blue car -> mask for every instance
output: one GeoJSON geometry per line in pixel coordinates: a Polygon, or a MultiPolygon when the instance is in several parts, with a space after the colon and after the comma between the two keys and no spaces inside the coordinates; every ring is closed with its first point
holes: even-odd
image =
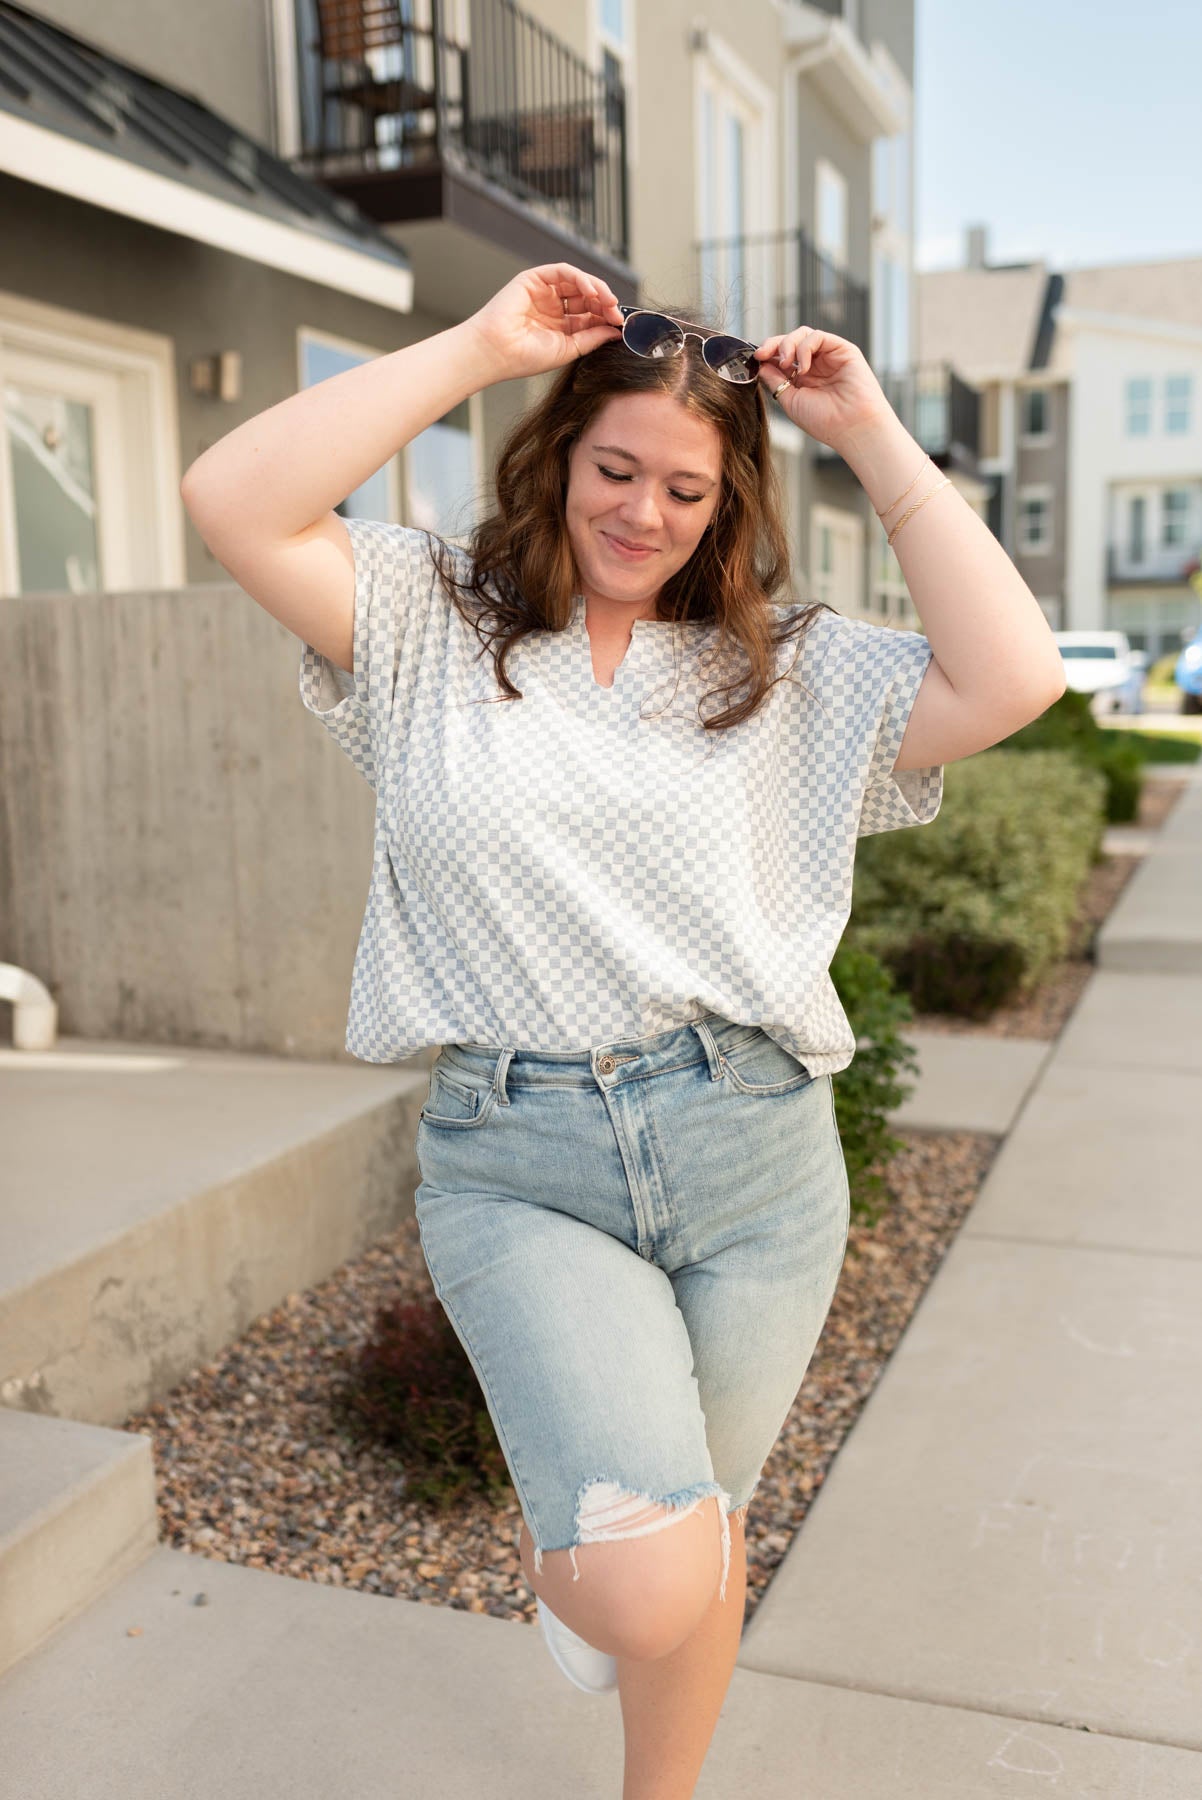
{"type": "Polygon", "coordinates": [[[1174,669],[1174,680],[1182,692],[1181,712],[1192,714],[1202,711],[1202,626],[1193,638],[1182,650],[1174,669]]]}

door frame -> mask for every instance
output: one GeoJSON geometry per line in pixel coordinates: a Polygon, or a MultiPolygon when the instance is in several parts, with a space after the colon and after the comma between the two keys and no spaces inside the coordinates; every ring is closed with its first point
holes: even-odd
{"type": "MultiPolygon", "coordinates": [[[[97,436],[95,477],[98,503],[103,508],[99,529],[102,589],[107,579],[129,590],[186,586],[186,553],[183,511],[178,498],[181,478],[175,347],[170,338],[0,290],[0,384],[14,359],[27,356],[80,371],[80,389],[96,388],[96,375],[113,378],[115,426],[107,423],[97,436]],[[120,432],[120,456],[104,445],[107,430],[120,432]]],[[[0,595],[17,591],[16,523],[6,435],[0,433],[0,595]]]]}

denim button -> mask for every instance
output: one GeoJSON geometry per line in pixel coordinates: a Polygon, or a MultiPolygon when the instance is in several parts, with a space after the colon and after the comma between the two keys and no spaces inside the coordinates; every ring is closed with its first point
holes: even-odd
{"type": "Polygon", "coordinates": [[[598,1060],[597,1066],[599,1073],[608,1074],[612,1072],[616,1066],[616,1059],[611,1055],[602,1055],[598,1060]]]}

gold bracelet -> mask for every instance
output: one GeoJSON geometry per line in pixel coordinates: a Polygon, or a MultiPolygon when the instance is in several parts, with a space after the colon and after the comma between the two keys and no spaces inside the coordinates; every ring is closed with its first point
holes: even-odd
{"type": "Polygon", "coordinates": [[[923,464],[915,478],[898,498],[883,510],[878,512],[877,516],[883,521],[885,515],[901,502],[912,490],[925,471],[927,465],[931,460],[929,456],[924,456],[923,464]]]}
{"type": "Polygon", "coordinates": [[[942,488],[951,485],[949,478],[945,477],[925,494],[921,499],[909,508],[888,534],[887,541],[887,546],[891,546],[895,537],[910,517],[916,512],[936,493],[942,488]]]}

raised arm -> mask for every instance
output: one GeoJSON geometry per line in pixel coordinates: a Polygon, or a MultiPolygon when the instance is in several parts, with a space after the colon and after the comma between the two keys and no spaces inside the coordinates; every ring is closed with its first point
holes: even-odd
{"type": "Polygon", "coordinates": [[[415,437],[468,396],[500,380],[540,374],[576,358],[619,333],[616,297],[605,283],[570,264],[555,263],[520,272],[467,321],[300,391],[233,429],[189,466],[180,485],[185,507],[211,552],[246,592],[295,634],[343,670],[353,672],[354,563],[348,533],[334,508],[415,437]]]}
{"type": "Polygon", "coordinates": [[[795,424],[839,453],[859,479],[893,541],[898,561],[932,652],[908,720],[893,772],[926,768],[965,757],[1001,741],[1043,712],[1066,690],[1066,677],[1055,638],[1038,602],[998,540],[955,487],[942,474],[898,418],[857,344],[818,328],[804,325],[764,340],[755,353],[761,358],[760,378],[795,424]]]}

